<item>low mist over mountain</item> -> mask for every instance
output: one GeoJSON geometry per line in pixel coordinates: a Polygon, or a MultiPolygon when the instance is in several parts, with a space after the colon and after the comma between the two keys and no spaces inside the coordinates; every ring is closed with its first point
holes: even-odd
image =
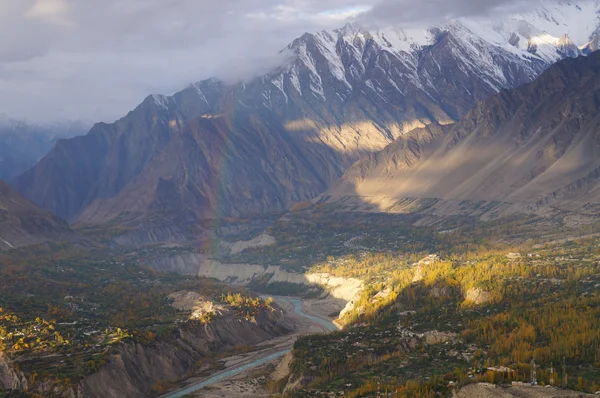
{"type": "Polygon", "coordinates": [[[418,211],[439,215],[459,214],[476,215],[486,218],[518,213],[533,213],[543,214],[563,211],[586,215],[597,215],[600,210],[600,197],[598,193],[600,162],[600,51],[586,57],[564,60],[553,66],[532,84],[501,93],[479,104],[454,126],[433,125],[415,130],[399,139],[382,151],[362,159],[350,168],[339,182],[326,193],[329,200],[370,210],[390,212],[411,212],[418,211]]]}
{"type": "Polygon", "coordinates": [[[475,103],[500,91],[530,82],[555,61],[567,57],[580,55],[594,39],[598,4],[589,2],[585,8],[566,2],[558,6],[498,21],[457,20],[435,28],[404,30],[397,28],[370,31],[356,25],[348,25],[339,30],[302,35],[288,47],[289,62],[273,72],[244,83],[228,85],[213,79],[194,84],[171,97],[152,95],[126,116],[113,124],[97,124],[86,136],[62,141],[34,168],[14,180],[14,187],[42,206],[71,221],[102,223],[124,214],[130,216],[187,211],[200,218],[253,215],[288,209],[293,203],[312,199],[322,192],[361,156],[380,150],[412,129],[430,124],[448,124],[460,119],[475,103]],[[577,44],[564,35],[571,32],[579,39],[577,44]]]}
{"type": "Polygon", "coordinates": [[[90,126],[82,122],[68,122],[40,125],[31,124],[0,115],[0,179],[9,181],[35,165],[40,159],[50,151],[58,139],[72,137],[85,134],[90,126]]]}

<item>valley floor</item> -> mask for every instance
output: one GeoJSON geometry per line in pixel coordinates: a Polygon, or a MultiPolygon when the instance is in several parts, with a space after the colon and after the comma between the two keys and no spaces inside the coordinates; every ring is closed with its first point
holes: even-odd
{"type": "Polygon", "coordinates": [[[211,398],[224,397],[269,397],[265,387],[270,374],[268,370],[274,367],[286,353],[291,351],[295,342],[299,336],[309,334],[326,333],[337,329],[330,318],[316,309],[318,300],[301,300],[296,298],[280,297],[274,297],[275,301],[286,313],[295,328],[295,334],[281,337],[259,344],[256,351],[222,359],[223,370],[215,375],[204,379],[193,378],[188,380],[178,389],[160,397],[163,398],[177,398],[187,396],[191,396],[211,398]],[[196,385],[198,385],[198,390],[194,391],[196,385]]]}

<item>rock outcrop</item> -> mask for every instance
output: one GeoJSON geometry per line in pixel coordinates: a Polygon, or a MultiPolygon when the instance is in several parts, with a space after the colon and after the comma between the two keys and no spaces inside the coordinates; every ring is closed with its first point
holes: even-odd
{"type": "Polygon", "coordinates": [[[472,288],[467,290],[465,294],[465,301],[468,303],[478,305],[484,304],[492,300],[492,296],[489,291],[479,288],[472,288]]]}
{"type": "Polygon", "coordinates": [[[5,354],[0,352],[0,390],[19,390],[24,391],[29,388],[27,377],[21,372],[17,371],[11,367],[9,359],[5,354]]]}
{"type": "Polygon", "coordinates": [[[195,292],[189,291],[172,292],[168,297],[173,300],[172,306],[181,311],[189,311],[191,314],[189,319],[200,319],[203,315],[208,314],[222,315],[230,311],[223,305],[215,303],[214,301],[195,292]]]}
{"type": "Polygon", "coordinates": [[[80,388],[66,386],[62,383],[56,383],[51,379],[43,381],[30,379],[21,371],[13,368],[9,359],[5,354],[0,352],[0,391],[4,390],[13,391],[27,392],[60,398],[85,398],[80,388]]]}
{"type": "Polygon", "coordinates": [[[424,278],[425,271],[427,267],[441,260],[440,256],[433,254],[422,259],[416,264],[415,271],[412,282],[414,283],[422,281],[424,278]]]}

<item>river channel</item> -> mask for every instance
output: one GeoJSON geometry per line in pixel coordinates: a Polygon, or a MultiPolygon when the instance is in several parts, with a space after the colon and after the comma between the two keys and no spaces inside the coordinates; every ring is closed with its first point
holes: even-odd
{"type": "MultiPolygon", "coordinates": [[[[242,373],[246,371],[263,365],[273,360],[284,356],[291,351],[291,348],[266,355],[246,364],[241,365],[216,374],[206,379],[190,385],[174,392],[162,396],[159,398],[180,398],[206,387],[217,383],[242,373]]],[[[329,331],[335,331],[339,329],[330,321],[324,318],[305,313],[303,307],[303,302],[300,298],[286,297],[273,297],[278,301],[285,301],[291,304],[295,313],[314,322],[329,331]]]]}

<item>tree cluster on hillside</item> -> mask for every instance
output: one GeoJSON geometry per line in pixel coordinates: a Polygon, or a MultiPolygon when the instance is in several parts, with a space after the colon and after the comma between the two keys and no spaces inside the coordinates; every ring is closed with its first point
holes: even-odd
{"type": "Polygon", "coordinates": [[[538,381],[547,384],[552,379],[558,384],[559,373],[550,374],[550,367],[557,368],[565,359],[568,369],[568,387],[595,393],[600,387],[600,252],[597,238],[574,242],[565,242],[538,249],[525,248],[512,252],[485,249],[480,253],[467,253],[418,262],[426,253],[415,256],[398,253],[378,253],[327,259],[313,269],[340,276],[362,278],[366,286],[354,307],[342,320],[347,326],[343,332],[322,336],[310,336],[299,339],[295,346],[293,367],[294,373],[309,381],[304,391],[353,385],[345,390],[345,396],[362,396],[372,391],[372,380],[364,379],[371,374],[381,375],[380,386],[395,391],[399,385],[417,380],[417,385],[424,386],[439,375],[439,387],[451,380],[460,383],[479,381],[501,382],[530,381],[530,360],[535,359],[538,367],[538,381]],[[399,345],[410,340],[406,335],[425,333],[433,330],[457,335],[449,351],[445,347],[427,354],[431,348],[423,347],[425,357],[434,358],[437,364],[419,375],[432,377],[426,381],[415,379],[416,374],[400,377],[395,369],[411,359],[411,350],[398,350],[399,345]],[[484,370],[497,367],[511,369],[507,374],[484,370]],[[481,302],[473,301],[472,296],[482,296],[481,302]],[[447,369],[449,364],[454,364],[458,370],[447,369]]]}

